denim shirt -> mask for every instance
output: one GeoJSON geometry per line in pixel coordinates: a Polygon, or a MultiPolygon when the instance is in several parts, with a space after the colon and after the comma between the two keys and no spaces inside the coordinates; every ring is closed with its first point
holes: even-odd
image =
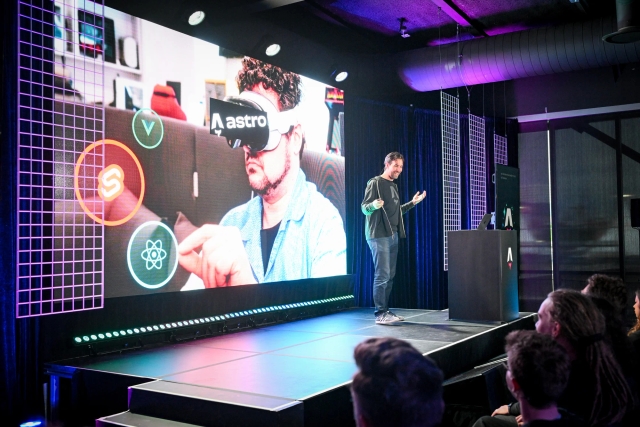
{"type": "MultiPolygon", "coordinates": [[[[260,231],[262,227],[262,215],[263,205],[261,197],[255,197],[248,202],[231,210],[222,218],[220,225],[237,227],[240,231],[244,246],[247,253],[254,277],[258,283],[272,282],[342,275],[346,274],[346,237],[341,216],[335,206],[317,190],[315,184],[307,182],[304,172],[299,170],[291,201],[281,222],[272,248],[266,272],[263,266],[260,231]]],[[[202,281],[193,274],[184,290],[204,287],[202,281]],[[193,280],[200,282],[199,287],[193,280]]]]}

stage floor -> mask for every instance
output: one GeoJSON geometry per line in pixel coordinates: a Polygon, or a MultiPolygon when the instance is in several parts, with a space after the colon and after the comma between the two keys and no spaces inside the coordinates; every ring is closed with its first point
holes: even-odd
{"type": "MultiPolygon", "coordinates": [[[[395,313],[405,317],[406,321],[394,326],[374,324],[373,310],[355,308],[330,315],[268,326],[250,330],[150,349],[130,351],[124,353],[71,359],[47,364],[50,372],[68,369],[136,377],[154,382],[153,388],[172,388],[185,390],[185,386],[196,386],[201,393],[208,387],[214,397],[224,395],[223,400],[234,400],[233,396],[244,396],[241,401],[253,401],[258,396],[273,402],[264,401],[259,406],[279,407],[288,401],[302,401],[348,384],[356,370],[352,352],[357,344],[370,337],[390,336],[406,340],[422,353],[434,357],[437,362],[451,359],[451,351],[458,346],[455,354],[463,359],[473,357],[466,348],[465,342],[475,348],[486,346],[488,341],[496,341],[500,348],[508,330],[530,327],[528,323],[519,327],[511,325],[532,315],[522,312],[519,319],[504,325],[482,324],[448,320],[448,310],[436,311],[393,309],[395,313]],[[507,326],[498,336],[491,332],[507,326]]],[[[459,368],[444,368],[446,378],[460,373],[459,368]]],[[[478,361],[468,360],[472,364],[478,361]]]]}

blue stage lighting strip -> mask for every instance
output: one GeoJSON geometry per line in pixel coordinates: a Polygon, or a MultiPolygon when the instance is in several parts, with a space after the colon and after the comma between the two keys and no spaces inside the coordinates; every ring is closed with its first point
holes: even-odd
{"type": "Polygon", "coordinates": [[[130,328],[126,328],[104,332],[79,336],[74,337],[74,345],[82,345],[133,336],[166,331],[177,330],[181,328],[205,324],[212,324],[242,317],[297,308],[306,307],[330,303],[350,300],[355,299],[353,295],[342,296],[318,300],[251,309],[230,313],[194,319],[173,322],[163,323],[147,326],[141,326],[130,328]]]}

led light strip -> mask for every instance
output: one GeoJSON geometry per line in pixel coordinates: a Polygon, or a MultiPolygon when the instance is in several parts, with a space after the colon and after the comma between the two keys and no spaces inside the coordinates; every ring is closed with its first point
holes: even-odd
{"type": "Polygon", "coordinates": [[[184,327],[221,322],[236,318],[296,308],[313,306],[317,305],[354,299],[353,294],[344,296],[318,300],[258,308],[219,315],[175,322],[161,323],[154,325],[122,329],[111,331],[74,337],[74,344],[79,345],[88,344],[138,335],[179,329],[184,327]]]}

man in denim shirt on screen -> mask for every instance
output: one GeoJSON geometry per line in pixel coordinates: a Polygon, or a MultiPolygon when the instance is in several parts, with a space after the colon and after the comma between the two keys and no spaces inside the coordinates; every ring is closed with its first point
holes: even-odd
{"type": "Polygon", "coordinates": [[[196,230],[179,245],[179,263],[192,274],[183,290],[207,287],[219,287],[341,275],[346,274],[346,238],[340,214],[330,201],[317,191],[315,185],[307,181],[304,172],[299,168],[304,145],[303,130],[293,110],[300,102],[300,76],[251,58],[245,58],[237,79],[240,95],[227,100],[234,103],[270,113],[269,138],[260,147],[244,141],[233,148],[243,148],[245,155],[245,166],[251,188],[259,195],[248,202],[231,210],[224,216],[219,225],[207,224],[196,230]],[[278,120],[272,129],[271,117],[278,120]]]}

